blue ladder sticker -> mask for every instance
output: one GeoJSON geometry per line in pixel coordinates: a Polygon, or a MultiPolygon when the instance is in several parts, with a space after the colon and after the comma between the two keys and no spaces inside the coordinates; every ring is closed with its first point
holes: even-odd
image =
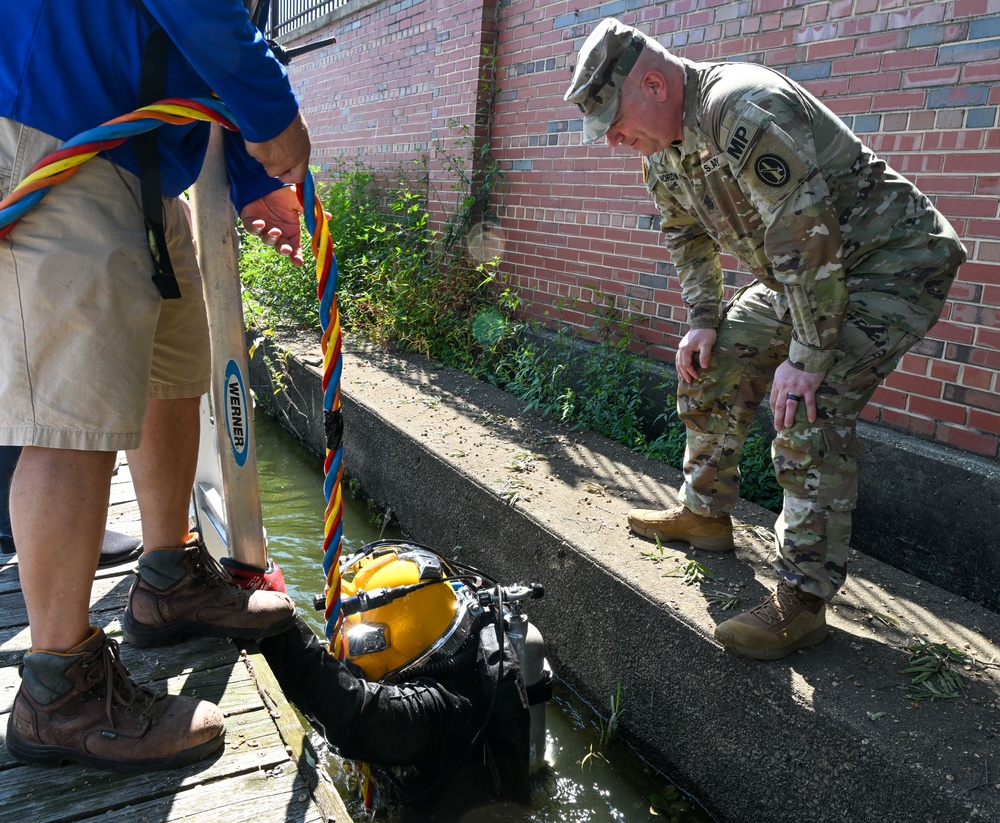
{"type": "Polygon", "coordinates": [[[247,461],[249,445],[248,428],[248,410],[247,397],[244,381],[239,367],[235,360],[230,360],[227,365],[226,372],[226,417],[227,429],[235,461],[239,467],[243,467],[247,461]]]}

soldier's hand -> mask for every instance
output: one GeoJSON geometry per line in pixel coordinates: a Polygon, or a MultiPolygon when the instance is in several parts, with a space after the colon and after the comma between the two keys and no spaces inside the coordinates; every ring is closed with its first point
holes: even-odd
{"type": "Polygon", "coordinates": [[[680,343],[676,352],[675,363],[679,376],[687,382],[693,382],[698,379],[700,372],[708,367],[712,350],[717,340],[717,330],[709,328],[690,329],[680,343]]]}
{"type": "Polygon", "coordinates": [[[796,368],[786,360],[777,368],[771,387],[770,406],[774,419],[775,430],[779,431],[792,426],[800,407],[805,406],[807,419],[811,423],[816,422],[816,393],[826,374],[822,372],[807,372],[796,368]]]}

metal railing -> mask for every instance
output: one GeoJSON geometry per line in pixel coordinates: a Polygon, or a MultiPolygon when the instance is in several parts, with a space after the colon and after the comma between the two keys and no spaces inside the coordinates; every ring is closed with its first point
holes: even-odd
{"type": "Polygon", "coordinates": [[[273,38],[277,38],[298,27],[317,19],[346,4],[351,0],[270,0],[269,23],[269,35],[273,38]]]}

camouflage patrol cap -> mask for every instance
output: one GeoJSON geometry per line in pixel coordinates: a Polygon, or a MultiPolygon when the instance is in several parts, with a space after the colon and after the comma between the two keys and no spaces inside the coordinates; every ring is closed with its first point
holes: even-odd
{"type": "Polygon", "coordinates": [[[583,144],[592,144],[604,137],[617,113],[621,85],[633,67],[645,43],[645,38],[638,30],[613,18],[606,18],[597,25],[581,46],[573,77],[569,88],[563,99],[576,104],[583,114],[583,144]]]}

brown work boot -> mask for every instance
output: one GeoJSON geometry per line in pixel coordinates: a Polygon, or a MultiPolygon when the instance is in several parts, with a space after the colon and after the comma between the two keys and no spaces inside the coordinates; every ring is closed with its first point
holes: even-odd
{"type": "Polygon", "coordinates": [[[781,582],[774,593],[763,600],[759,605],[745,613],[721,623],[716,627],[715,636],[726,648],[748,657],[769,660],[783,658],[793,651],[821,643],[827,637],[827,625],[825,619],[825,601],[821,598],[781,582]]]}
{"type": "Polygon", "coordinates": [[[90,638],[65,654],[35,650],[25,655],[21,671],[23,681],[16,695],[8,722],[6,743],[12,757],[26,764],[56,766],[67,761],[113,771],[137,771],[185,766],[204,758],[223,745],[225,728],[223,713],[211,702],[178,696],[160,695],[135,683],[121,661],[117,642],[108,639],[100,628],[92,628],[90,638]]]}
{"type": "Polygon", "coordinates": [[[658,538],[662,541],[681,541],[690,544],[693,548],[722,553],[730,551],[734,548],[732,520],[728,514],[720,517],[708,517],[695,513],[683,505],[665,511],[636,509],[630,511],[627,516],[629,526],[633,532],[648,538],[658,538]]]}
{"type": "Polygon", "coordinates": [[[139,560],[123,623],[123,635],[131,645],[152,646],[173,643],[188,635],[242,638],[262,638],[282,632],[293,625],[296,611],[294,602],[287,594],[271,591],[246,591],[231,582],[230,576],[211,555],[201,541],[195,538],[178,549],[158,549],[145,553],[139,560]]]}

